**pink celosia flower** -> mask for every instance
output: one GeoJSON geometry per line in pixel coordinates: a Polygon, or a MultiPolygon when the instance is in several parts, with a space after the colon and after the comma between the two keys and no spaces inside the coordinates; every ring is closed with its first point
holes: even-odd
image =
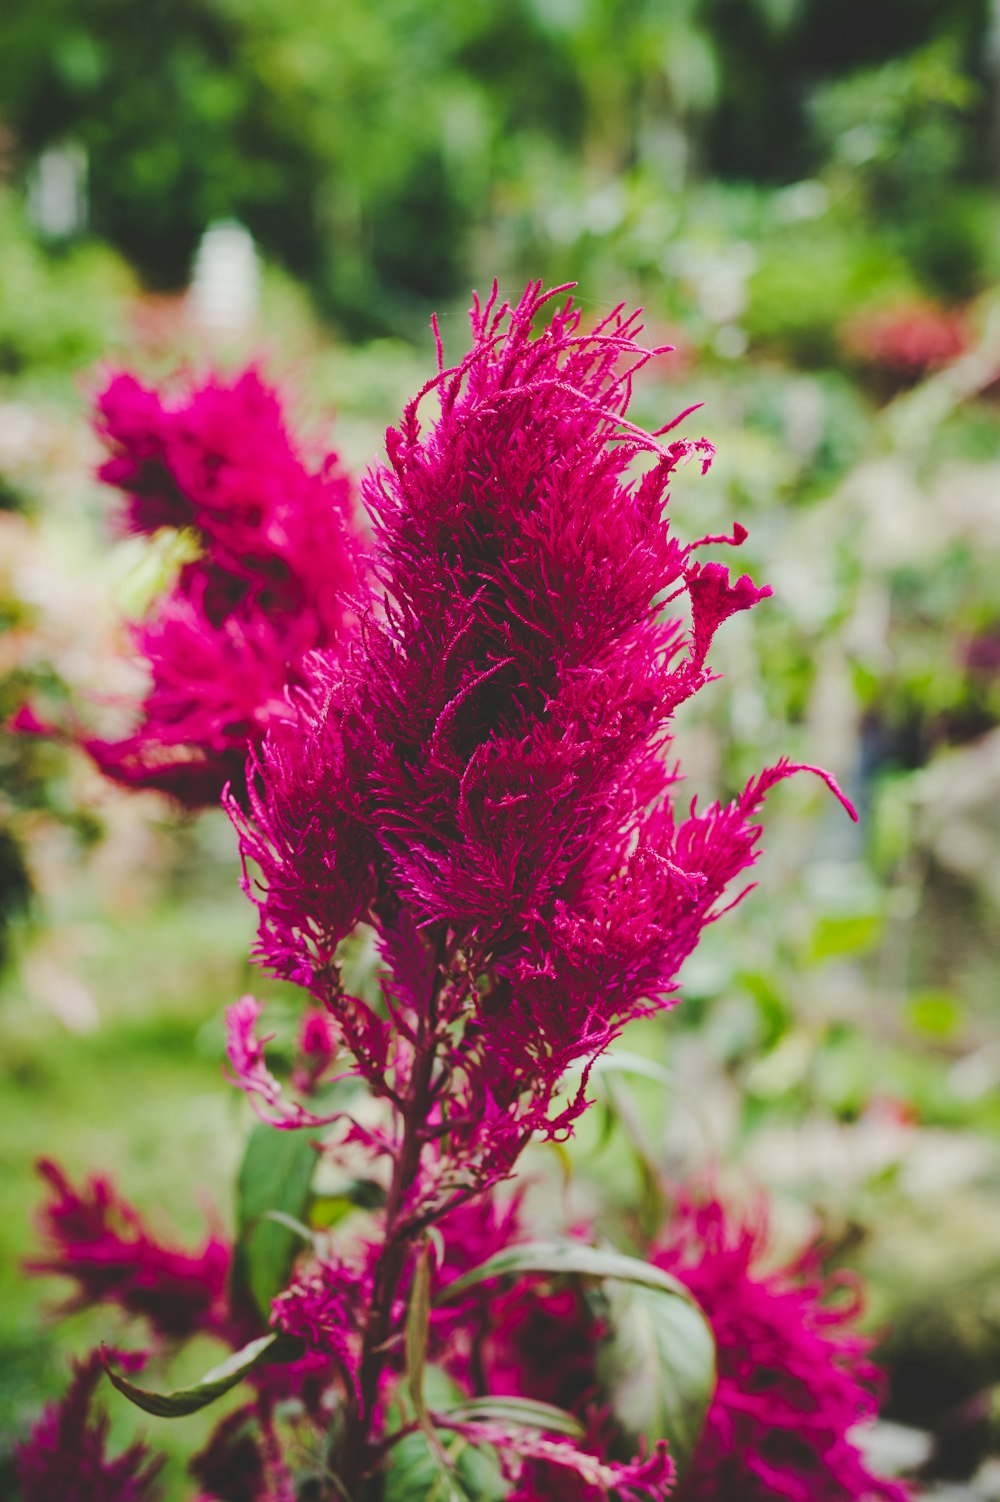
{"type": "MultiPolygon", "coordinates": [[[[728,807],[680,815],[671,797],[678,775],[667,759],[673,711],[710,679],[707,653],[717,626],[770,592],[692,555],[703,542],[739,544],[746,532],[682,545],[662,520],[668,485],[678,465],[695,455],[708,464],[711,445],[642,432],[626,420],[632,375],[650,356],[635,343],[636,319],[617,312],[588,334],[568,304],[535,331],[549,299],[532,284],[517,307],[473,307],[473,348],[456,370],[442,370],[386,436],[390,465],[372,470],[362,487],[375,530],[376,569],[386,595],[345,664],[310,660],[313,682],[299,699],[300,733],[267,741],[246,818],[236,809],[244,853],[260,872],[260,955],[277,973],[310,986],[336,1012],[344,1007],[335,980],[335,947],[360,916],[383,928],[409,913],[429,953],[447,932],[477,979],[475,993],[450,991],[467,1022],[460,1062],[451,1075],[452,1152],[465,1129],[467,1162],[492,1158],[483,1179],[505,1174],[530,1132],[544,1128],[550,1095],[569,1064],[600,1052],[628,1018],[662,1004],[700,933],[730,902],[729,883],[756,859],[755,812],[770,786],[797,769],[784,761],[763,773],[728,807]],[[440,415],[425,434],[418,409],[429,391],[436,391],[440,415]],[[663,615],[664,598],[686,600],[691,625],[663,615]]],[[[557,1127],[566,1130],[582,1094],[557,1127]]]]}
{"type": "MultiPolygon", "coordinates": [[[[100,1354],[96,1352],[76,1365],[73,1381],[64,1399],[49,1406],[27,1440],[16,1451],[16,1466],[23,1502],[154,1502],[161,1494],[155,1483],[166,1457],[153,1457],[145,1445],[136,1442],[113,1460],[107,1453],[109,1423],[106,1414],[92,1415],[91,1407],[96,1387],[104,1373],[100,1354]]],[[[128,1364],[126,1353],[116,1353],[117,1362],[128,1364]]]]}
{"type": "Polygon", "coordinates": [[[191,1254],[166,1245],[152,1236],[136,1210],[119,1195],[109,1180],[95,1174],[80,1191],[75,1190],[59,1166],[45,1159],[37,1166],[53,1191],[40,1216],[48,1251],[27,1264],[31,1272],[65,1276],[78,1286],[67,1308],[115,1304],[131,1315],[145,1318],[153,1332],[165,1339],[181,1339],[197,1331],[225,1334],[230,1326],[225,1295],[230,1259],[228,1244],[211,1234],[200,1251],[191,1254]]]}
{"type": "Polygon", "coordinates": [[[328,1259],[321,1261],[310,1271],[299,1276],[288,1289],[274,1301],[271,1321],[277,1329],[303,1341],[308,1351],[319,1353],[334,1360],[342,1376],[357,1396],[361,1317],[371,1292],[371,1280],[366,1268],[328,1259]]]}
{"type": "Polygon", "coordinates": [[[320,1084],[333,1062],[337,1052],[337,1041],[329,1015],[314,1008],[308,1008],[303,1017],[300,1027],[298,1045],[298,1055],[293,1073],[292,1082],[295,1089],[305,1095],[312,1093],[320,1084]]]}
{"type": "Polygon", "coordinates": [[[167,399],[126,374],[115,375],[97,402],[97,429],[113,452],[99,476],[128,495],[124,524],[131,531],[150,534],[164,527],[190,529],[199,555],[183,567],[175,585],[133,633],[137,652],[148,664],[152,680],[137,729],[117,742],[91,738],[85,744],[107,775],[130,785],[157,787],[193,806],[216,801],[226,781],[241,787],[246,752],[285,711],[284,688],[309,650],[337,645],[352,623],[360,577],[357,541],[352,530],[350,485],[331,454],[314,470],[307,468],[288,433],[278,397],[253,368],[232,379],[213,376],[178,396],[167,399]]]}
{"type": "Polygon", "coordinates": [[[778,1498],[801,1502],[905,1502],[907,1488],[872,1476],[851,1436],[852,1427],[875,1416],[882,1377],[867,1355],[872,1343],[853,1328],[861,1301],[822,1276],[814,1253],[781,1270],[765,1271],[759,1266],[766,1246],[766,1220],[762,1210],[752,1220],[729,1213],[716,1198],[681,1194],[650,1260],[686,1283],[708,1317],[717,1347],[718,1383],[695,1456],[675,1495],[679,1502],[769,1502],[778,1498]]]}
{"type": "MultiPolygon", "coordinates": [[[[709,1318],[717,1348],[718,1382],[694,1458],[671,1495],[683,1502],[905,1502],[907,1488],[873,1477],[851,1435],[855,1425],[875,1417],[883,1377],[868,1357],[872,1343],[855,1329],[861,1299],[847,1296],[843,1281],[823,1277],[814,1251],[781,1270],[762,1271],[768,1229],[763,1208],[750,1221],[726,1210],[716,1198],[682,1190],[649,1259],[685,1283],[709,1318]]],[[[553,1290],[547,1279],[534,1275],[475,1289],[452,1312],[456,1328],[441,1324],[443,1362],[470,1393],[508,1393],[554,1403],[576,1413],[588,1429],[588,1447],[597,1455],[620,1453],[621,1436],[602,1407],[596,1376],[597,1351],[605,1330],[587,1300],[575,1289],[553,1290]]],[[[491,1195],[443,1226],[454,1264],[452,1276],[461,1275],[465,1242],[477,1250],[473,1265],[521,1238],[515,1207],[490,1213],[491,1195]]],[[[596,1502],[599,1495],[546,1468],[532,1471],[517,1497],[596,1502]]]]}
{"type": "MultiPolygon", "coordinates": [[[[300,1103],[288,1099],[280,1082],[268,1068],[265,1057],[265,1047],[274,1034],[259,1037],[257,1027],[263,1007],[251,996],[245,995],[226,1010],[226,1049],[234,1083],[248,1095],[258,1117],[276,1128],[317,1128],[329,1125],[343,1118],[346,1112],[339,1110],[323,1115],[317,1114],[300,1103]]],[[[340,1019],[342,1032],[357,1054],[361,1053],[363,1040],[376,1050],[378,1066],[384,1071],[389,1039],[387,1026],[351,998],[344,998],[340,1019]],[[357,1032],[351,1029],[350,1020],[356,1013],[359,1019],[357,1032]]],[[[293,1084],[298,1088],[304,1085],[306,1094],[313,1084],[300,1065],[294,1072],[293,1084]]],[[[339,1045],[328,1033],[327,1044],[331,1048],[339,1045]]]]}
{"type": "Polygon", "coordinates": [[[452,1426],[474,1443],[493,1445],[514,1485],[508,1502],[589,1502],[601,1502],[613,1498],[617,1502],[661,1502],[674,1495],[675,1468],[664,1443],[657,1443],[648,1455],[640,1455],[628,1462],[613,1461],[566,1440],[549,1438],[523,1430],[512,1432],[499,1425],[476,1423],[456,1423],[452,1426]]]}

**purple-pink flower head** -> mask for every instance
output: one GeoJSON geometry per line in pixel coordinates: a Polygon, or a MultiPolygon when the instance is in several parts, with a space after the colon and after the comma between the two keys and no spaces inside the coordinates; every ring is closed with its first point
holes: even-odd
{"type": "MultiPolygon", "coordinates": [[[[682,1189],[648,1259],[688,1286],[711,1325],[716,1349],[717,1383],[695,1454],[670,1495],[682,1502],[907,1502],[907,1488],[871,1475],[854,1440],[853,1427],[875,1417],[883,1378],[869,1358],[871,1342],[855,1329],[861,1299],[855,1287],[824,1275],[813,1250],[782,1268],[766,1267],[767,1219],[764,1207],[745,1217],[702,1190],[682,1189]]],[[[599,1456],[619,1455],[627,1444],[600,1389],[600,1347],[610,1332],[582,1292],[534,1275],[482,1285],[434,1314],[433,1339],[445,1341],[441,1360],[469,1393],[508,1393],[554,1403],[576,1414],[588,1429],[589,1446],[599,1456]]],[[[450,1276],[461,1275],[468,1250],[472,1264],[521,1238],[516,1202],[502,1215],[490,1194],[442,1222],[450,1276]]],[[[563,1497],[598,1502],[600,1490],[576,1489],[547,1464],[531,1469],[531,1481],[515,1494],[520,1498],[563,1497]]]]}
{"type": "Polygon", "coordinates": [[[311,1271],[301,1273],[274,1302],[271,1319],[277,1329],[304,1342],[308,1357],[319,1354],[334,1361],[345,1382],[359,1395],[357,1370],[359,1344],[358,1315],[371,1291],[367,1270],[364,1266],[357,1267],[341,1261],[321,1261],[311,1271]]]}
{"type": "Polygon", "coordinates": [[[871,1343],[853,1328],[860,1302],[856,1292],[823,1278],[814,1255],[775,1272],[761,1269],[767,1231],[762,1211],[753,1222],[727,1211],[715,1198],[684,1194],[677,1203],[666,1232],[649,1259],[686,1283],[710,1320],[717,1349],[718,1384],[693,1461],[676,1492],[676,1502],[847,1502],[906,1502],[907,1488],[872,1476],[850,1434],[854,1425],[875,1417],[882,1375],[867,1357],[871,1343]]]}
{"type": "Polygon", "coordinates": [[[130,1315],[146,1318],[151,1331],[163,1339],[183,1339],[197,1331],[226,1335],[230,1325],[225,1293],[230,1261],[230,1247],[216,1235],[210,1235],[201,1249],[193,1254],[165,1244],[152,1235],[135,1209],[119,1195],[108,1179],[95,1175],[78,1192],[57,1165],[44,1159],[38,1166],[52,1193],[42,1212],[41,1223],[46,1243],[45,1254],[27,1264],[31,1272],[63,1276],[77,1284],[68,1306],[72,1309],[100,1304],[115,1304],[130,1315]]]}
{"type": "Polygon", "coordinates": [[[86,746],[106,774],[129,785],[160,788],[192,806],[216,802],[226,781],[242,786],[246,753],[287,710],[283,689],[310,650],[338,648],[354,624],[362,576],[353,522],[351,485],[332,453],[308,468],[289,433],[278,394],[251,368],[231,380],[216,375],[170,398],[144,387],[131,374],[117,374],[97,401],[96,426],[113,453],[99,471],[102,480],[126,492],[125,528],[148,535],[165,528],[187,529],[197,555],[183,566],[176,582],[133,633],[138,655],[148,663],[151,681],[136,730],[115,742],[92,738],[86,746]]]}
{"type": "MultiPolygon", "coordinates": [[[[95,1352],[76,1365],[73,1381],[63,1400],[48,1407],[30,1435],[16,1452],[15,1461],[23,1502],[113,1502],[155,1502],[162,1494],[155,1482],[166,1457],[154,1457],[142,1443],[136,1442],[114,1459],[107,1454],[109,1423],[106,1414],[90,1412],[96,1389],[104,1374],[100,1352],[95,1352]]],[[[125,1353],[115,1353],[119,1363],[128,1363],[125,1353]]]]}
{"type": "Polygon", "coordinates": [[[671,476],[687,459],[711,460],[711,444],[669,436],[679,419],[652,435],[627,420],[632,378],[653,354],[637,344],[638,318],[618,310],[588,333],[575,309],[532,284],[516,307],[474,304],[472,349],[455,369],[441,369],[387,436],[388,463],[369,472],[362,490],[373,521],[382,606],[369,611],[350,661],[304,701],[300,751],[278,744],[264,752],[255,833],[245,831],[244,848],[264,870],[260,953],[284,976],[317,973],[363,893],[375,912],[402,902],[426,931],[456,934],[483,977],[483,1026],[497,1089],[531,1070],[547,1075],[606,1044],[623,1020],[662,999],[703,928],[726,906],[729,883],[756,858],[754,814],[767,788],[796,768],[784,763],[765,772],[730,806],[679,816],[671,798],[677,774],[667,760],[673,712],[712,677],[706,658],[717,626],[770,592],[693,555],[703,543],[739,544],[745,531],[684,546],[663,519],[671,476]],[[432,395],[439,410],[425,428],[421,404],[432,395]]]}

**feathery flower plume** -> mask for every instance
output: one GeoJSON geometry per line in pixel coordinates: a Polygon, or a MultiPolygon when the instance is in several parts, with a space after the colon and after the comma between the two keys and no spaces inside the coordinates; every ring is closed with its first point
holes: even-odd
{"type": "Polygon", "coordinates": [[[126,493],[125,530],[150,536],[165,527],[189,533],[195,554],[147,619],[133,629],[136,654],[148,664],[151,680],[137,729],[117,742],[90,738],[85,746],[107,775],[128,785],[159,788],[193,807],[217,802],[225,782],[241,787],[247,751],[285,711],[284,687],[310,649],[335,648],[352,625],[361,578],[358,542],[353,529],[351,486],[332,453],[315,470],[307,468],[288,431],[277,392],[252,367],[233,379],[215,375],[177,396],[167,398],[125,373],[116,374],[97,401],[96,427],[113,455],[99,468],[100,479],[126,493]]]}
{"type": "Polygon", "coordinates": [[[163,1244],[149,1232],[138,1212],[119,1195],[109,1180],[94,1174],[78,1192],[55,1163],[44,1159],[37,1167],[52,1192],[39,1217],[47,1246],[44,1254],[26,1264],[32,1273],[65,1276],[78,1286],[65,1308],[70,1309],[113,1303],[130,1315],[144,1317],[153,1333],[165,1340],[183,1339],[198,1331],[221,1335],[229,1326],[224,1293],[230,1264],[230,1248],[217,1235],[210,1235],[199,1253],[188,1253],[163,1244]]]}
{"type": "MultiPolygon", "coordinates": [[[[448,1020],[466,1023],[450,1077],[453,1157],[462,1122],[468,1123],[464,1158],[484,1162],[483,1181],[505,1174],[531,1131],[564,1132],[584,1097],[556,1118],[548,1112],[556,1085],[573,1060],[594,1058],[629,1018],[663,1005],[702,929],[730,904],[729,885],[757,857],[755,813],[771,785],[800,768],[783,761],[754,779],[734,803],[684,815],[673,804],[677,772],[667,759],[673,713],[712,678],[706,657],[719,624],[771,592],[694,555],[704,543],[740,544],[746,531],[682,545],[663,519],[670,480],[681,462],[712,458],[707,440],[647,433],[626,418],[632,379],[653,353],[637,344],[638,319],[618,309],[591,332],[582,332],[579,313],[532,283],[518,305],[474,304],[472,350],[455,369],[441,368],[387,435],[388,464],[372,469],[361,486],[375,529],[375,571],[385,593],[346,660],[311,659],[312,681],[298,698],[300,734],[271,737],[259,756],[246,814],[234,805],[244,855],[259,874],[247,883],[260,908],[259,955],[276,973],[309,986],[342,1020],[347,1015],[336,972],[335,947],[361,916],[388,935],[403,926],[412,964],[449,954],[448,1020]],[[433,394],[439,412],[425,431],[421,404],[433,394]],[[688,618],[663,612],[670,601],[685,603],[688,618]]],[[[363,1070],[371,1080],[384,1066],[384,1047],[363,1070]]]]}
{"type": "Polygon", "coordinates": [[[714,1198],[685,1193],[676,1201],[669,1224],[649,1259],[687,1285],[709,1319],[716,1342],[718,1382],[694,1459],[676,1494],[677,1502],[773,1502],[906,1502],[907,1488],[872,1476],[850,1434],[853,1426],[875,1417],[883,1378],[868,1356],[872,1343],[854,1328],[861,1302],[857,1289],[823,1277],[814,1250],[789,1267],[767,1272],[760,1265],[767,1246],[767,1221],[762,1208],[753,1219],[738,1217],[714,1198]]]}
{"type": "MultiPolygon", "coordinates": [[[[17,1449],[15,1461],[23,1502],[121,1502],[154,1502],[162,1494],[155,1482],[166,1457],[153,1457],[145,1445],[137,1441],[113,1460],[107,1453],[109,1422],[106,1414],[92,1415],[91,1406],[103,1369],[100,1353],[95,1352],[75,1366],[74,1378],[63,1400],[48,1407],[27,1440],[17,1449]]],[[[126,1353],[115,1353],[117,1361],[128,1365],[126,1353]]]]}

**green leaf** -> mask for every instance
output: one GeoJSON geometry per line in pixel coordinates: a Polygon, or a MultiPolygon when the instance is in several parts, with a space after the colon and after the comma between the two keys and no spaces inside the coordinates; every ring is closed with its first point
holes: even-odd
{"type": "Polygon", "coordinates": [[[298,1219],[279,1210],[271,1210],[264,1213],[263,1219],[285,1227],[301,1241],[316,1250],[318,1243],[318,1237],[315,1231],[298,1219]]]}
{"type": "Polygon", "coordinates": [[[163,1394],[144,1389],[130,1382],[114,1370],[106,1354],[104,1358],[105,1370],[116,1389],[138,1407],[153,1415],[168,1418],[185,1416],[204,1408],[235,1386],[257,1367],[267,1362],[295,1359],[301,1352],[301,1342],[272,1332],[255,1340],[230,1356],[192,1386],[163,1394]]]}
{"type": "Polygon", "coordinates": [[[405,1333],[405,1348],[408,1384],[418,1422],[434,1443],[433,1428],[424,1397],[424,1376],[430,1320],[431,1247],[425,1242],[419,1254],[411,1286],[405,1333]]]}
{"type": "Polygon", "coordinates": [[[960,1029],[963,1021],[962,1004],[959,998],[951,992],[941,989],[927,989],[916,993],[907,1001],[906,1014],[908,1023],[919,1034],[937,1040],[946,1040],[954,1036],[960,1029]]]}
{"type": "Polygon", "coordinates": [[[715,1351],[711,1329],[694,1300],[682,1300],[652,1286],[634,1281],[609,1289],[610,1326],[598,1352],[598,1379],[625,1429],[649,1442],[666,1439],[680,1474],[684,1472],[696,1447],[715,1386],[715,1351]]]}
{"type": "Polygon", "coordinates": [[[580,1276],[603,1280],[612,1279],[649,1287],[693,1305],[693,1300],[685,1285],[662,1270],[643,1261],[608,1249],[592,1247],[576,1241],[534,1241],[506,1248],[447,1286],[438,1296],[437,1303],[448,1303],[478,1283],[499,1277],[525,1273],[546,1273],[556,1276],[580,1276]]]}
{"type": "Polygon", "coordinates": [[[309,1221],[315,1229],[330,1229],[338,1224],[356,1209],[377,1210],[385,1204],[386,1194],[384,1187],[375,1181],[366,1179],[350,1181],[340,1192],[313,1196],[310,1203],[309,1221]]]}
{"type": "Polygon", "coordinates": [[[265,1320],[269,1317],[273,1299],[285,1288],[301,1240],[290,1225],[273,1218],[274,1211],[295,1221],[305,1220],[311,1181],[318,1157],[307,1132],[279,1130],[259,1122],[251,1133],[237,1180],[237,1241],[232,1276],[235,1293],[248,1292],[265,1320]]]}
{"type": "Polygon", "coordinates": [[[444,1466],[422,1431],[405,1436],[390,1452],[384,1479],[383,1502],[501,1502],[508,1490],[495,1455],[490,1449],[471,1446],[459,1436],[449,1441],[446,1452],[448,1465],[444,1466]]]}
{"type": "Polygon", "coordinates": [[[571,1241],[538,1242],[509,1247],[444,1288],[437,1302],[449,1302],[481,1282],[503,1276],[533,1273],[591,1278],[607,1283],[606,1294],[611,1310],[611,1328],[600,1352],[599,1375],[623,1424],[650,1442],[666,1438],[680,1471],[689,1460],[702,1428],[715,1385],[715,1350],[710,1325],[685,1285],[664,1271],[635,1257],[571,1241]]]}
{"type": "Polygon", "coordinates": [[[560,1408],[544,1402],[511,1396],[497,1396],[469,1400],[452,1406],[438,1414],[438,1418],[459,1421],[482,1421],[564,1435],[576,1439],[584,1438],[585,1429],[573,1415],[560,1408]]]}
{"type": "Polygon", "coordinates": [[[824,960],[853,958],[863,955],[872,949],[880,936],[883,926],[882,915],[877,913],[853,914],[823,916],[817,921],[810,945],[810,959],[817,963],[824,960]]]}

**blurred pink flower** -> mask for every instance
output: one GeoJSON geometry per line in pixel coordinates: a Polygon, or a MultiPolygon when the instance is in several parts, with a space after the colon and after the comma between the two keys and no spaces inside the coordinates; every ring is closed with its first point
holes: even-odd
{"type": "Polygon", "coordinates": [[[230,1324],[226,1300],[226,1286],[230,1263],[230,1248],[218,1235],[210,1235],[199,1252],[188,1253],[158,1241],[148,1230],[137,1211],[119,1195],[109,1180],[96,1174],[78,1192],[55,1163],[44,1159],[38,1166],[52,1193],[40,1212],[40,1222],[46,1245],[45,1253],[26,1264],[31,1273],[64,1276],[78,1285],[67,1306],[71,1309],[112,1303],[131,1315],[145,1318],[154,1334],[169,1340],[184,1338],[197,1331],[226,1335],[230,1324]]]}
{"type": "Polygon", "coordinates": [[[883,1378],[869,1358],[871,1342],[854,1327],[861,1303],[856,1287],[823,1277],[814,1252],[790,1266],[766,1272],[761,1265],[766,1248],[768,1223],[762,1207],[753,1218],[737,1216],[714,1198],[683,1191],[675,1202],[668,1225],[649,1258],[688,1286],[709,1319],[717,1347],[718,1384],[692,1464],[677,1489],[675,1502],[776,1502],[906,1502],[907,1488],[872,1476],[851,1434],[853,1426],[875,1417],[883,1378]]]}
{"type": "Polygon", "coordinates": [[[332,453],[315,470],[307,468],[288,431],[278,395],[252,367],[233,379],[215,375],[171,398],[146,387],[129,373],[115,375],[97,401],[96,427],[113,453],[98,472],[105,482],[126,492],[123,524],[128,531],[151,535],[162,528],[189,530],[197,553],[133,634],[137,655],[148,664],[151,680],[136,730],[116,741],[90,737],[84,744],[107,775],[128,785],[160,788],[192,806],[216,802],[227,780],[242,789],[246,754],[274,721],[286,714],[285,687],[311,649],[336,647],[352,628],[362,576],[351,486],[332,453]]]}
{"type": "MultiPolygon", "coordinates": [[[[109,1423],[106,1413],[95,1415],[90,1411],[96,1388],[104,1373],[100,1352],[95,1352],[75,1365],[74,1377],[65,1397],[49,1406],[27,1439],[14,1452],[22,1502],[154,1502],[162,1494],[155,1482],[166,1458],[153,1456],[144,1444],[136,1442],[114,1459],[107,1454],[109,1423]]],[[[114,1353],[119,1364],[136,1365],[124,1353],[114,1353]]]]}
{"type": "Polygon", "coordinates": [[[865,364],[880,368],[897,379],[906,382],[917,380],[962,354],[968,343],[968,334],[961,314],[940,307],[929,300],[913,298],[857,314],[844,326],[841,337],[846,351],[865,364]]]}

